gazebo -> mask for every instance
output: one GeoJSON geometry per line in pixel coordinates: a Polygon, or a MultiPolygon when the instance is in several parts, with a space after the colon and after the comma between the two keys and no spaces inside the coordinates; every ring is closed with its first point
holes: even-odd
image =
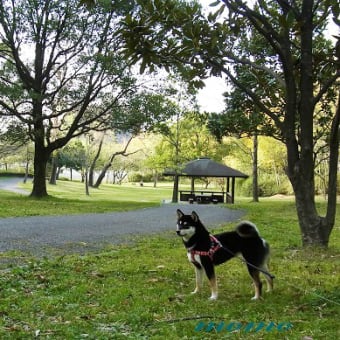
{"type": "Polygon", "coordinates": [[[178,202],[178,191],[180,194],[180,201],[187,201],[191,203],[197,202],[198,203],[220,203],[218,202],[234,203],[235,191],[235,178],[247,178],[247,175],[239,171],[222,164],[216,162],[206,157],[187,162],[179,171],[171,170],[164,171],[164,176],[174,176],[174,185],[172,202],[178,202]],[[226,178],[226,191],[216,192],[217,191],[195,190],[194,182],[195,178],[199,178],[201,177],[215,177],[226,178]],[[191,177],[191,190],[178,190],[180,176],[191,177]]]}

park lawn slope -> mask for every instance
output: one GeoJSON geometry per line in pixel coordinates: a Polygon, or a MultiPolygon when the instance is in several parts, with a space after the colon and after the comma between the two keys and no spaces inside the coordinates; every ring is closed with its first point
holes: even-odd
{"type": "MultiPolygon", "coordinates": [[[[103,185],[98,189],[94,189],[90,188],[90,196],[85,195],[84,184],[79,182],[63,181],[58,181],[58,185],[48,185],[48,189],[49,197],[37,199],[24,195],[16,194],[6,191],[0,190],[0,217],[11,217],[28,216],[51,215],[76,214],[89,213],[98,213],[133,210],[148,207],[158,206],[163,200],[167,200],[171,197],[172,189],[170,186],[154,188],[151,185],[142,187],[137,186],[103,185]]],[[[21,186],[29,192],[33,184],[27,183],[21,186]]]]}

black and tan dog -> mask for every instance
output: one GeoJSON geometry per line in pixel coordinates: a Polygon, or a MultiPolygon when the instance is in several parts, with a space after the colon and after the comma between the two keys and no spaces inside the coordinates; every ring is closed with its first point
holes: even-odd
{"type": "Polygon", "coordinates": [[[195,266],[196,280],[196,287],[193,293],[197,293],[202,287],[204,271],[209,280],[211,289],[211,295],[210,299],[217,299],[218,295],[217,284],[214,266],[223,263],[241,253],[247,265],[248,271],[253,281],[255,288],[255,295],[252,299],[258,299],[261,297],[262,285],[260,278],[260,272],[264,273],[269,291],[273,289],[273,276],[268,273],[269,246],[265,240],[259,236],[259,232],[253,223],[246,221],[239,223],[234,231],[226,232],[215,235],[211,235],[201,222],[198,215],[193,211],[191,215],[187,215],[178,209],[177,214],[178,218],[177,223],[177,234],[182,237],[183,241],[188,253],[188,259],[195,266]]]}

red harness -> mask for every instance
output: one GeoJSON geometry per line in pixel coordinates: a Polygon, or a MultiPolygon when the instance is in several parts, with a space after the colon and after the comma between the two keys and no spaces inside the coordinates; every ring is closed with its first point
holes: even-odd
{"type": "Polygon", "coordinates": [[[197,262],[195,259],[195,255],[205,256],[209,256],[211,260],[213,260],[213,256],[215,252],[221,248],[222,248],[222,246],[220,242],[217,238],[212,235],[210,235],[211,245],[210,249],[208,251],[190,250],[189,251],[191,258],[191,262],[195,264],[197,262]]]}

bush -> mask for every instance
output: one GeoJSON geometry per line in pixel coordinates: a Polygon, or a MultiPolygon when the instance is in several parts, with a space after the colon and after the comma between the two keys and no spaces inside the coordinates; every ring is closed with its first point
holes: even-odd
{"type": "Polygon", "coordinates": [[[131,182],[142,182],[140,181],[147,182],[152,182],[153,180],[153,175],[151,173],[143,174],[136,172],[135,172],[128,175],[128,181],[131,182]]]}
{"type": "Polygon", "coordinates": [[[139,173],[132,173],[128,175],[128,181],[131,182],[140,182],[142,179],[142,175],[139,173]]]}
{"type": "MultiPolygon", "coordinates": [[[[275,177],[270,175],[263,175],[259,177],[259,197],[265,197],[272,196],[277,194],[288,195],[292,194],[293,192],[290,182],[286,176],[279,176],[278,182],[275,177]]],[[[243,181],[242,180],[240,187],[240,191],[239,191],[242,196],[251,197],[252,195],[252,178],[249,178],[243,181]]]]}
{"type": "Polygon", "coordinates": [[[236,184],[236,188],[237,194],[239,194],[242,196],[248,197],[252,196],[252,178],[247,178],[247,179],[240,181],[236,184]]]}
{"type": "Polygon", "coordinates": [[[272,196],[276,194],[279,194],[279,189],[277,183],[274,178],[270,176],[266,176],[265,178],[261,178],[259,182],[259,196],[265,197],[272,196]]]}

